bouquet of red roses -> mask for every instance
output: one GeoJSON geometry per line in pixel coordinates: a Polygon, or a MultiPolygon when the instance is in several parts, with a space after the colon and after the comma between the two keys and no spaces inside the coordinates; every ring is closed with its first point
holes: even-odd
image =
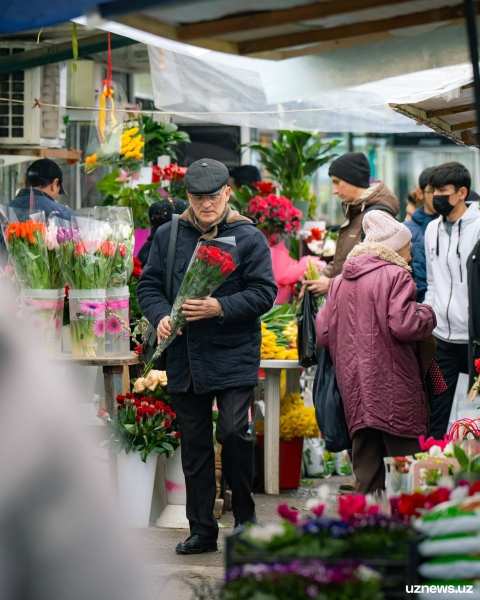
{"type": "Polygon", "coordinates": [[[181,311],[182,305],[189,299],[203,299],[212,294],[235,269],[238,265],[235,242],[234,238],[215,239],[209,242],[203,241],[198,243],[174,303],[170,317],[171,334],[167,339],[163,339],[158,346],[151,360],[146,366],[143,377],[146,377],[161,354],[173,341],[177,337],[178,333],[187,323],[186,318],[181,311]],[[228,247],[229,251],[221,250],[221,245],[228,247]]]}

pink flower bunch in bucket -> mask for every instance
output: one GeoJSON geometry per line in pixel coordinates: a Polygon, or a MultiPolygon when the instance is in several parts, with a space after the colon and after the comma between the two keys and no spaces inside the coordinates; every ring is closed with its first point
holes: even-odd
{"type": "Polygon", "coordinates": [[[272,234],[294,233],[300,230],[300,220],[302,217],[302,211],[298,209],[293,205],[292,201],[283,196],[277,196],[271,193],[266,196],[256,196],[250,200],[246,210],[248,214],[258,219],[260,229],[263,229],[265,233],[272,234]]]}

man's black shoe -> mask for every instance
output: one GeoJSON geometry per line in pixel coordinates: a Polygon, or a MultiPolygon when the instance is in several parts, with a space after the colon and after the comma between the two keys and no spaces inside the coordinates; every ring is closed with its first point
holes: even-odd
{"type": "Polygon", "coordinates": [[[252,517],[252,518],[244,522],[236,520],[235,523],[233,530],[233,533],[238,533],[241,531],[243,531],[248,524],[257,524],[256,514],[255,511],[252,517]]]}
{"type": "Polygon", "coordinates": [[[180,554],[184,555],[189,554],[198,554],[206,552],[214,552],[218,551],[217,540],[213,538],[209,538],[200,534],[193,534],[185,541],[177,545],[176,550],[176,554],[180,554]]]}

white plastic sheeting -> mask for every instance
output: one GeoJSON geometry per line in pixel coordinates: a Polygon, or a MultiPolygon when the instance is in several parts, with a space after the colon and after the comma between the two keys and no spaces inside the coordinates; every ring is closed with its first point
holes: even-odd
{"type": "Polygon", "coordinates": [[[205,122],[228,124],[266,129],[298,129],[323,132],[390,133],[432,131],[428,128],[416,126],[414,121],[389,109],[387,104],[414,102],[414,98],[429,97],[446,93],[471,80],[471,68],[466,64],[457,64],[468,60],[464,43],[464,28],[454,26],[413,38],[402,38],[306,57],[276,62],[220,53],[169,40],[109,21],[99,28],[135,39],[148,45],[155,106],[169,113],[205,122]],[[394,75],[403,74],[385,79],[385,75],[394,75]],[[432,64],[441,68],[431,69],[432,64]]]}

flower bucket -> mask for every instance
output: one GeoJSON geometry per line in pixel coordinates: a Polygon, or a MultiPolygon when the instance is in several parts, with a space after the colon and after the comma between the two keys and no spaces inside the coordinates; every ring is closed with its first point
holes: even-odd
{"type": "Polygon", "coordinates": [[[186,488],[181,459],[181,450],[179,446],[175,451],[173,455],[165,460],[165,484],[166,488],[167,504],[156,522],[156,526],[166,528],[189,529],[189,523],[186,517],[186,488]]]}
{"type": "Polygon", "coordinates": [[[103,357],[105,353],[105,290],[74,290],[70,289],[69,294],[70,325],[71,343],[71,351],[74,356],[95,358],[96,357],[103,357]]]}
{"type": "Polygon", "coordinates": [[[124,330],[122,323],[129,325],[129,290],[128,286],[114,288],[107,288],[106,293],[105,338],[105,355],[126,355],[130,350],[130,337],[128,332],[124,330]]]}
{"type": "Polygon", "coordinates": [[[29,332],[45,350],[47,356],[52,357],[61,354],[61,340],[63,319],[64,297],[64,290],[53,289],[37,290],[23,289],[21,293],[21,314],[26,328],[29,332]]]}
{"type": "MultiPolygon", "coordinates": [[[[296,437],[288,441],[280,439],[279,466],[279,487],[285,489],[291,489],[298,488],[300,484],[303,447],[303,437],[296,437]]],[[[259,451],[259,467],[261,479],[264,479],[264,436],[257,433],[256,438],[259,451]]]]}
{"type": "Polygon", "coordinates": [[[173,505],[186,505],[186,488],[185,479],[182,467],[181,454],[181,449],[179,446],[170,458],[167,458],[165,462],[165,481],[167,497],[167,503],[173,505]]]}
{"type": "Polygon", "coordinates": [[[118,489],[119,505],[121,513],[125,520],[127,526],[138,528],[148,528],[149,522],[158,454],[152,451],[148,456],[145,464],[141,459],[141,453],[136,451],[130,451],[127,455],[123,449],[117,456],[118,489]]]}

